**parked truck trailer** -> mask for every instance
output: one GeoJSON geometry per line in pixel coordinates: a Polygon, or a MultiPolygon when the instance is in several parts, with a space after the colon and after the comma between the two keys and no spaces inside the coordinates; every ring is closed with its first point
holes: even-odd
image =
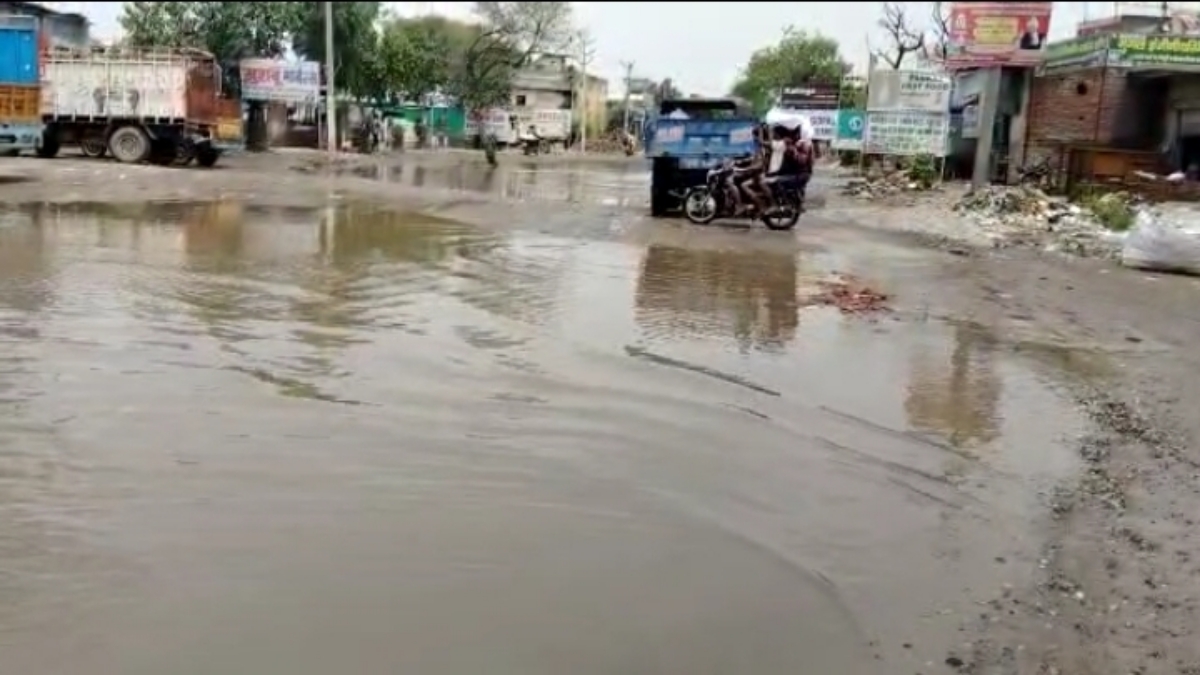
{"type": "Polygon", "coordinates": [[[222,152],[242,146],[242,112],[240,102],[222,97],[220,68],[212,56],[197,50],[154,51],[113,49],[105,50],[57,50],[43,55],[43,76],[41,108],[44,131],[38,155],[53,158],[63,145],[77,145],[86,156],[98,157],[109,155],[123,163],[187,164],[194,160],[201,166],[213,166],[222,152]]]}
{"type": "Polygon", "coordinates": [[[39,109],[40,101],[40,85],[38,25],[36,17],[3,14],[0,18],[0,154],[18,154],[22,151],[33,150],[39,145],[42,134],[42,122],[39,109]]]}

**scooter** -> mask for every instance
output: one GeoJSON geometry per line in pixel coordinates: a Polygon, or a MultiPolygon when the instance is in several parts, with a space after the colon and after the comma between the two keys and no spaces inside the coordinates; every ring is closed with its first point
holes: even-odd
{"type": "Polygon", "coordinates": [[[774,205],[760,215],[752,204],[744,214],[734,214],[735,205],[728,197],[727,183],[734,170],[733,164],[728,162],[707,171],[705,184],[689,188],[683,196],[684,216],[694,224],[708,224],[719,218],[730,218],[742,216],[761,220],[770,230],[789,230],[794,228],[803,212],[804,192],[803,188],[793,184],[768,180],[767,185],[770,190],[774,205]]]}

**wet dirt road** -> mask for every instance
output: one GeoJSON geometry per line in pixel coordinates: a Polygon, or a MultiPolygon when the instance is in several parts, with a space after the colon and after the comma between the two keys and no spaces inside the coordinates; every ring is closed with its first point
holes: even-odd
{"type": "Polygon", "coordinates": [[[883,243],[644,223],[557,237],[529,222],[487,227],[347,198],[327,208],[267,206],[228,200],[127,205],[25,203],[0,219],[0,641],[6,670],[25,673],[330,673],[352,663],[363,672],[488,673],[898,673],[938,669],[979,596],[1032,576],[1047,518],[1043,495],[1080,468],[1065,440],[1085,424],[1059,385],[1061,361],[1016,356],[979,326],[931,318],[914,304],[876,322],[804,305],[803,299],[831,269],[870,269],[882,285],[935,268],[937,257],[883,243]]]}

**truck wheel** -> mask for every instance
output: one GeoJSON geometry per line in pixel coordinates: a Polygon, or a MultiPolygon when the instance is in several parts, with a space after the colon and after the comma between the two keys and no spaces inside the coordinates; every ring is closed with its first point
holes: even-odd
{"type": "Polygon", "coordinates": [[[214,166],[217,162],[220,154],[218,150],[208,145],[204,145],[197,148],[195,153],[197,164],[202,167],[209,168],[214,166]]]}
{"type": "Polygon", "coordinates": [[[101,137],[85,137],[80,143],[80,150],[83,155],[90,158],[103,158],[107,153],[107,148],[105,142],[101,137]]]}
{"type": "Polygon", "coordinates": [[[58,153],[60,149],[60,141],[56,129],[48,129],[43,132],[42,141],[36,151],[37,157],[46,158],[54,158],[58,153]]]}
{"type": "Polygon", "coordinates": [[[176,152],[174,160],[174,165],[182,167],[191,163],[196,158],[196,149],[194,144],[189,140],[183,140],[176,145],[176,152]]]}
{"type": "Polygon", "coordinates": [[[144,130],[135,126],[126,126],[118,129],[110,136],[108,144],[109,151],[114,158],[123,163],[139,163],[147,159],[151,151],[151,142],[144,130]]]}

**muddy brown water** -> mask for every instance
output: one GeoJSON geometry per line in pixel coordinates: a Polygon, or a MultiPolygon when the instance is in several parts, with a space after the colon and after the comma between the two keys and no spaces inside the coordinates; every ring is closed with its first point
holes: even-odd
{"type": "Polygon", "coordinates": [[[990,593],[1034,564],[1041,492],[1076,468],[1058,441],[1081,424],[1043,368],[1018,359],[975,327],[894,318],[873,322],[803,305],[802,298],[837,260],[785,240],[685,230],[606,241],[485,228],[356,203],[323,209],[263,209],[229,202],[122,206],[33,204],[0,217],[0,652],[5,672],[118,674],[403,672],[408,673],[897,673],[939,666],[959,620],[977,613],[972,592],[990,593]]]}

